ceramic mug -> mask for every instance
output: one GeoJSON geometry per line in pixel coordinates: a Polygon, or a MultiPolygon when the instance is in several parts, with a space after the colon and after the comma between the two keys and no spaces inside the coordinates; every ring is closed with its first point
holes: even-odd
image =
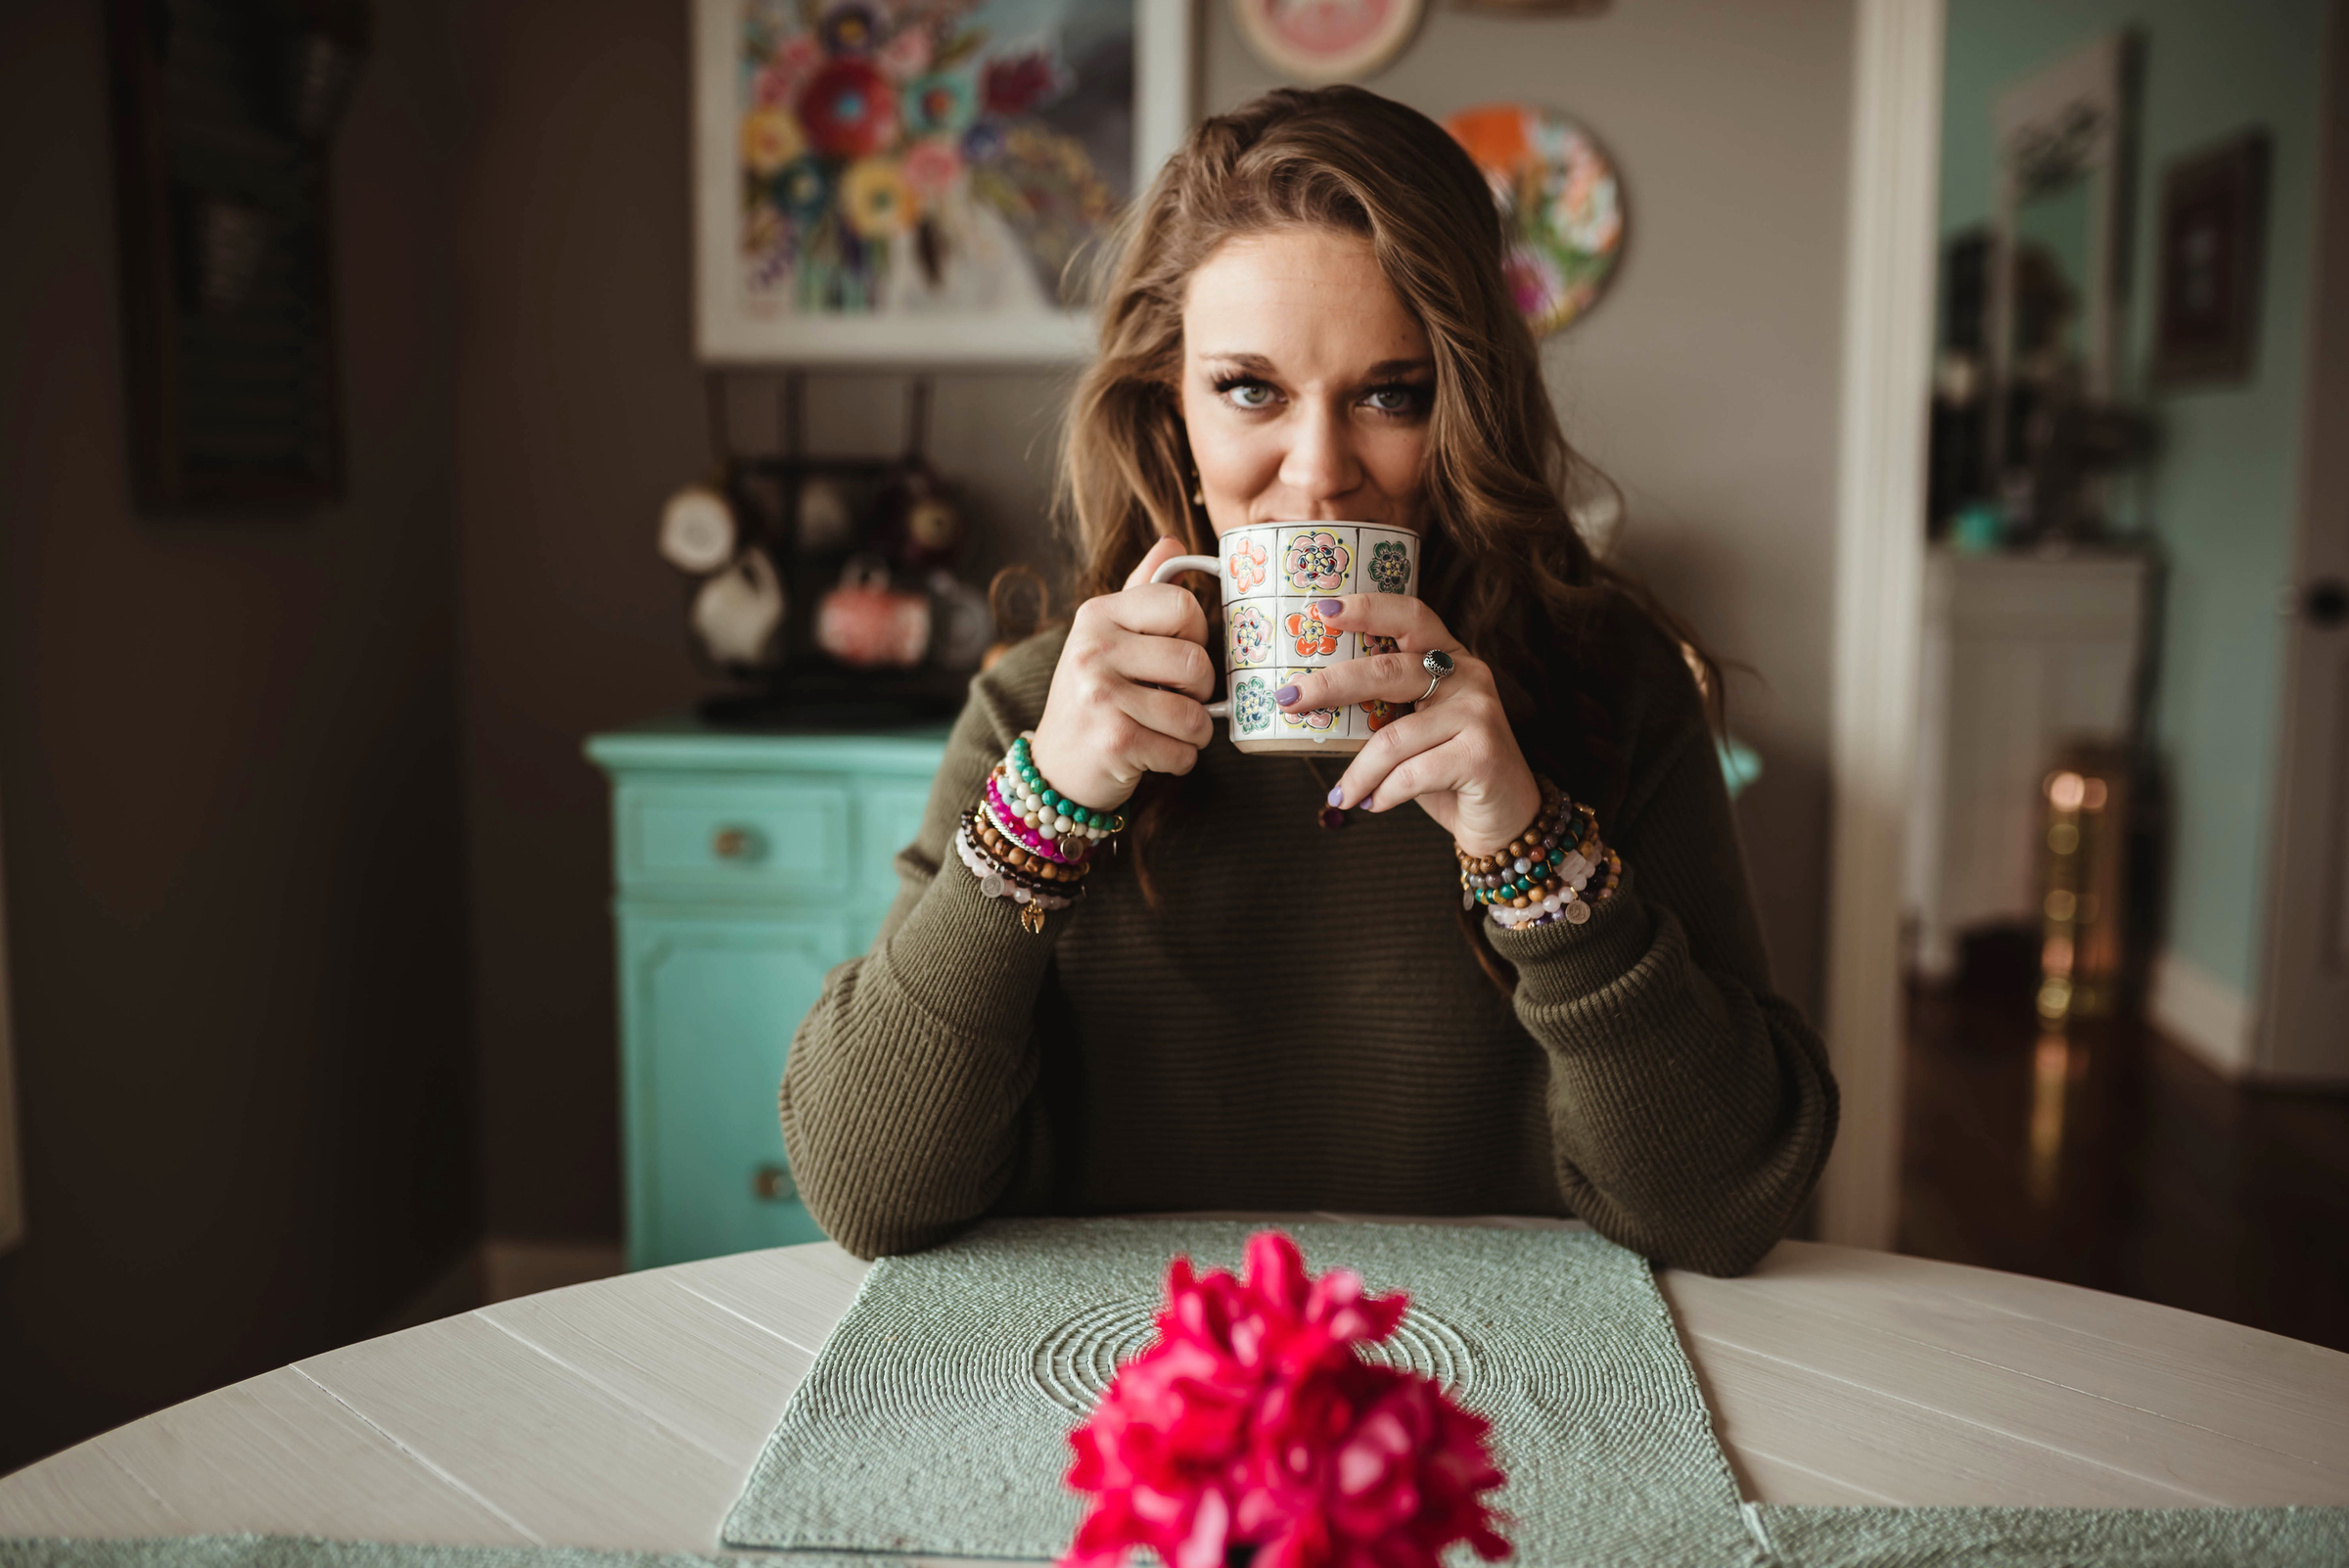
{"type": "Polygon", "coordinates": [[[1407,710],[1408,705],[1375,700],[1334,709],[1281,713],[1273,694],[1312,670],[1366,654],[1395,651],[1395,638],[1330,629],[1313,608],[1317,600],[1366,592],[1414,593],[1420,541],[1406,530],[1362,524],[1303,522],[1257,525],[1228,530],[1218,541],[1218,556],[1178,556],[1157,568],[1153,581],[1164,582],[1186,570],[1216,575],[1221,587],[1228,696],[1208,706],[1212,716],[1228,719],[1231,742],[1244,753],[1357,753],[1377,730],[1407,710]]]}

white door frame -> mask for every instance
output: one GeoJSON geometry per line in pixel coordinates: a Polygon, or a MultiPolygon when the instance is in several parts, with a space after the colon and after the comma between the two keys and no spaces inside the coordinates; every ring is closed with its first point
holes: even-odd
{"type": "Polygon", "coordinates": [[[1823,1240],[1884,1249],[1895,1241],[1901,1166],[1903,1021],[1899,965],[1903,859],[1914,776],[1928,416],[1938,234],[1937,212],[1945,22],[1943,0],[1857,0],[1838,462],[1830,758],[1832,804],[1824,1035],[1843,1097],[1839,1137],[1820,1187],[1819,1227],[1823,1240]]]}

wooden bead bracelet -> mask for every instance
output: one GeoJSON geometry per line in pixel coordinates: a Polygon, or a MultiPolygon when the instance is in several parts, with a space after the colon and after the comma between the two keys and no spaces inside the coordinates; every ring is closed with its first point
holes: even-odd
{"type": "Polygon", "coordinates": [[[1496,854],[1476,855],[1454,846],[1460,867],[1463,908],[1485,905],[1495,922],[1515,930],[1559,919],[1578,925],[1589,919],[1589,905],[1610,897],[1620,878],[1621,860],[1600,842],[1591,808],[1574,802],[1548,778],[1537,776],[1543,800],[1533,824],[1496,854]],[[1593,893],[1586,891],[1602,870],[1601,886],[1593,893]]]}
{"type": "Polygon", "coordinates": [[[1007,875],[978,849],[967,826],[955,836],[954,846],[965,866],[978,878],[982,895],[988,899],[1011,898],[1018,905],[1021,925],[1033,935],[1043,932],[1045,911],[1068,907],[1073,899],[1067,896],[1041,891],[1015,875],[1007,875]]]}

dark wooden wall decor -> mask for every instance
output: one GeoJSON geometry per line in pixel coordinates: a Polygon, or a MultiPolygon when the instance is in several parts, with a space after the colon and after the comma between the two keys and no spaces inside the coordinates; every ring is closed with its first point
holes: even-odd
{"type": "Polygon", "coordinates": [[[108,0],[119,251],[134,493],[142,509],[179,510],[260,504],[297,506],[340,499],[345,485],[332,281],[330,138],[368,44],[366,0],[108,0]]]}
{"type": "Polygon", "coordinates": [[[2251,376],[2256,362],[2270,147],[2265,129],[2244,132],[2220,146],[2175,160],[2164,171],[2159,218],[2153,377],[2164,390],[2243,382],[2251,376]]]}

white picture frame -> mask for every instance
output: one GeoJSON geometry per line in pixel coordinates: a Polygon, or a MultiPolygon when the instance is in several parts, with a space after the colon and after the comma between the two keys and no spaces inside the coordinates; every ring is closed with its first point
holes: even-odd
{"type": "MultiPolygon", "coordinates": [[[[743,244],[744,106],[739,52],[754,0],[692,0],[691,20],[695,347],[698,359],[710,365],[935,365],[1050,363],[1082,359],[1093,346],[1093,321],[1087,311],[1053,308],[1042,302],[982,308],[885,309],[857,313],[801,310],[771,300],[754,304],[743,244]]],[[[1130,0],[1133,10],[1132,194],[1139,198],[1194,118],[1197,42],[1193,0],[1130,0]]]]}

